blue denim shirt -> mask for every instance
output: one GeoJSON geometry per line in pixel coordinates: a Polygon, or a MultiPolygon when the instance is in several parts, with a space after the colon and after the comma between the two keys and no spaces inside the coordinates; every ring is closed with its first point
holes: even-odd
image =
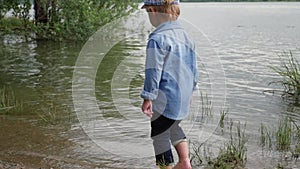
{"type": "Polygon", "coordinates": [[[166,22],[159,25],[149,36],[146,53],[145,77],[144,88],[141,94],[141,97],[148,100],[152,100],[153,110],[163,115],[168,118],[175,120],[181,120],[188,116],[190,103],[190,99],[192,95],[193,90],[195,90],[197,85],[197,78],[198,78],[196,61],[195,46],[193,42],[177,21],[173,21],[171,22],[166,22]]]}

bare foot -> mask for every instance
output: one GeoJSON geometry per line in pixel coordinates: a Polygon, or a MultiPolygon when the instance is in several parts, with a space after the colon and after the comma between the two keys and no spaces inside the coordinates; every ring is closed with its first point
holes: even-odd
{"type": "Polygon", "coordinates": [[[183,161],[176,164],[173,169],[192,169],[191,165],[189,160],[185,161],[183,161]]]}

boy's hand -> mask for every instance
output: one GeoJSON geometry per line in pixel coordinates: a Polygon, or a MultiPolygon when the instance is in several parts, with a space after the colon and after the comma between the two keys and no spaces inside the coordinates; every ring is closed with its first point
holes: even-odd
{"type": "Polygon", "coordinates": [[[152,108],[152,101],[150,100],[144,100],[142,107],[142,109],[143,113],[150,117],[152,117],[153,113],[152,108]]]}

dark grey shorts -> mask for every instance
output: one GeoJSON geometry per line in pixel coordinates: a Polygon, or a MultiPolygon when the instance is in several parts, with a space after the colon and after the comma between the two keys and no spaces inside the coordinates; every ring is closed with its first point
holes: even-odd
{"type": "Polygon", "coordinates": [[[151,119],[151,137],[153,141],[153,144],[156,157],[156,163],[159,165],[166,165],[166,166],[170,165],[175,162],[174,161],[173,155],[171,149],[171,143],[175,146],[179,143],[183,141],[186,141],[186,137],[182,129],[179,125],[180,121],[170,119],[158,113],[154,113],[153,117],[151,119]]]}

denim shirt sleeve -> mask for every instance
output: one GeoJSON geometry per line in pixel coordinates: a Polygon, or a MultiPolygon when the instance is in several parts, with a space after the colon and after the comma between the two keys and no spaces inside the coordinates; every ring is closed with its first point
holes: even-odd
{"type": "Polygon", "coordinates": [[[149,100],[153,100],[157,98],[159,89],[159,85],[161,78],[163,67],[164,62],[165,54],[161,47],[159,46],[158,42],[152,39],[150,39],[147,44],[146,57],[145,74],[144,89],[142,90],[141,97],[144,99],[149,100]]]}

